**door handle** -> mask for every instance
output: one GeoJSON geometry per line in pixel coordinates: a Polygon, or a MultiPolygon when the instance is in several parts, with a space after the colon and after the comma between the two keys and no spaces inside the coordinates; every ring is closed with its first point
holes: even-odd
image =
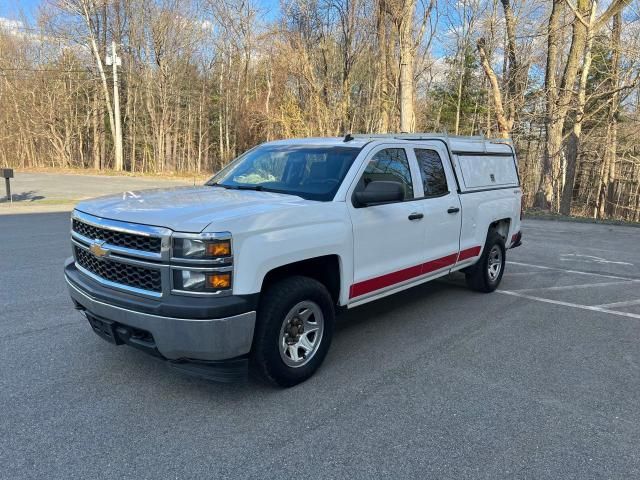
{"type": "Polygon", "coordinates": [[[423,218],[424,217],[423,213],[413,212],[408,217],[409,220],[418,220],[423,218]]]}
{"type": "Polygon", "coordinates": [[[447,211],[450,214],[458,213],[460,210],[460,208],[456,207],[449,207],[447,211]]]}

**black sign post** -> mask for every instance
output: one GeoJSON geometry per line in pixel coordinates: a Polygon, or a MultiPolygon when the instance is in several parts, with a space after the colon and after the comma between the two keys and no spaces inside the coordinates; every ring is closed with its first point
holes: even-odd
{"type": "Polygon", "coordinates": [[[14,177],[13,169],[5,168],[1,169],[0,170],[0,176],[4,178],[5,180],[5,184],[7,200],[12,201],[10,183],[10,179],[14,177]]]}

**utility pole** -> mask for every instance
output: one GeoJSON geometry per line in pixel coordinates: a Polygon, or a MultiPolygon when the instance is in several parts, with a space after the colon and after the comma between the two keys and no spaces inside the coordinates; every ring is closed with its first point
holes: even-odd
{"type": "Polygon", "coordinates": [[[113,73],[113,85],[114,111],[115,122],[114,120],[115,133],[114,137],[115,141],[115,170],[119,171],[123,170],[123,157],[122,134],[121,125],[120,104],[117,71],[117,67],[121,65],[121,58],[117,56],[116,47],[116,42],[112,40],[112,51],[111,55],[107,55],[106,60],[106,65],[112,65],[113,73]]]}

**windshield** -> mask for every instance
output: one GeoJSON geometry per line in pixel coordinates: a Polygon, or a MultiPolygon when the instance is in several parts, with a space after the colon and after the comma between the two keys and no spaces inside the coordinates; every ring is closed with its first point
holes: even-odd
{"type": "Polygon", "coordinates": [[[296,195],[306,199],[324,201],[332,200],[346,174],[361,148],[336,146],[280,145],[261,145],[245,153],[214,176],[207,184],[232,189],[244,189],[261,190],[296,195]]]}

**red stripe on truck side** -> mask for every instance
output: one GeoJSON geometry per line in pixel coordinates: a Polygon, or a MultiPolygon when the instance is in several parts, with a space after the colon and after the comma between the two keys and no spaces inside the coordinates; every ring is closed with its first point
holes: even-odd
{"type": "Polygon", "coordinates": [[[353,284],[350,289],[350,298],[352,298],[377,290],[420,276],[422,273],[422,265],[417,265],[401,270],[353,284]]]}
{"type": "Polygon", "coordinates": [[[465,260],[479,255],[482,248],[478,246],[463,250],[458,254],[453,254],[421,264],[407,268],[353,284],[350,288],[349,299],[353,298],[400,283],[443,268],[454,265],[458,261],[465,260]]]}
{"type": "Polygon", "coordinates": [[[458,261],[466,260],[467,259],[478,256],[481,250],[481,246],[478,246],[467,249],[466,249],[460,252],[458,259],[458,261]]]}

